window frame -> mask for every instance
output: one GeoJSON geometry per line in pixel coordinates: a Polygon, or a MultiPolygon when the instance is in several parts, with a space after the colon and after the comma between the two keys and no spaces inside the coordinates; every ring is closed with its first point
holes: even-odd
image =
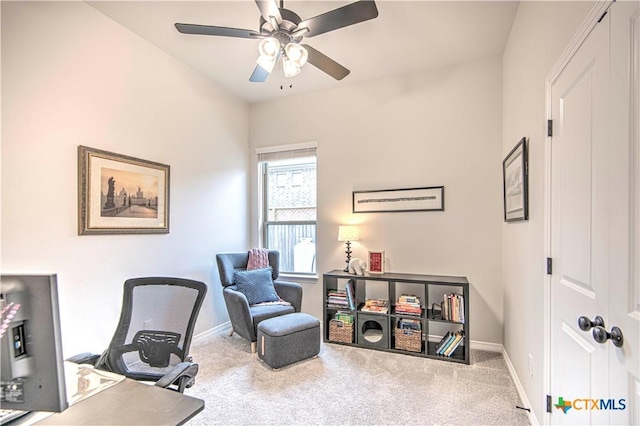
{"type": "Polygon", "coordinates": [[[317,183],[317,161],[316,146],[314,142],[307,144],[299,144],[287,146],[276,147],[272,150],[268,149],[257,150],[259,174],[261,180],[259,197],[260,203],[260,230],[261,246],[267,248],[269,228],[273,226],[302,225],[311,225],[315,228],[313,244],[315,248],[316,258],[314,272],[303,272],[280,270],[281,275],[290,276],[297,276],[307,278],[313,278],[317,277],[317,214],[318,210],[317,183]],[[315,157],[316,191],[315,202],[316,220],[268,220],[269,196],[269,181],[268,177],[269,167],[269,163],[273,163],[279,160],[290,159],[301,159],[315,157]],[[306,149],[306,155],[295,155],[295,151],[300,148],[306,149]],[[268,158],[261,158],[261,154],[266,154],[268,158]],[[271,156],[272,152],[276,156],[271,156]]]}

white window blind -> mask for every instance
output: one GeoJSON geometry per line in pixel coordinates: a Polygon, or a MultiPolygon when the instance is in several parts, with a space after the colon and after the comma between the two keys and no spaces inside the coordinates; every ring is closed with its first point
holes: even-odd
{"type": "Polygon", "coordinates": [[[277,146],[261,148],[256,148],[256,154],[257,152],[259,162],[265,162],[290,159],[310,157],[316,156],[316,150],[317,144],[314,142],[303,143],[277,146]]]}

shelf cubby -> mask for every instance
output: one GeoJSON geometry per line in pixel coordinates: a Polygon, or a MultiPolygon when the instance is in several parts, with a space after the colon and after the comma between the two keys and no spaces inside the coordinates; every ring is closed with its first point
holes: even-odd
{"type": "Polygon", "coordinates": [[[324,306],[324,326],[323,340],[328,343],[334,343],[367,348],[468,364],[470,363],[470,342],[468,322],[469,318],[469,283],[465,277],[395,273],[354,275],[337,270],[323,274],[324,306]],[[339,310],[354,316],[354,341],[350,343],[338,342],[329,339],[329,322],[339,310]],[[355,310],[330,307],[327,302],[328,291],[344,289],[351,280],[355,310]],[[415,315],[396,311],[396,303],[399,297],[404,294],[415,295],[420,301],[420,315],[415,315]],[[462,332],[462,338],[456,349],[449,356],[437,354],[437,346],[447,333],[462,332]],[[440,308],[432,309],[434,304],[442,307],[448,294],[456,294],[460,295],[455,304],[451,304],[449,308],[455,307],[457,321],[443,319],[440,308]],[[388,298],[388,311],[383,313],[362,311],[366,298],[388,298]],[[420,330],[406,331],[397,327],[404,320],[409,322],[412,327],[419,323],[420,330]],[[397,344],[398,332],[405,333],[397,344]]]}

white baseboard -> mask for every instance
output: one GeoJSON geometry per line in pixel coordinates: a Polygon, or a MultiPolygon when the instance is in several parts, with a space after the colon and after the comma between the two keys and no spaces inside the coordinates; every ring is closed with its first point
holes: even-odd
{"type": "Polygon", "coordinates": [[[192,343],[202,340],[209,336],[219,334],[229,329],[231,326],[230,320],[226,322],[221,324],[215,327],[205,331],[193,336],[192,343]]]}
{"type": "MultiPolygon", "coordinates": [[[[501,345],[502,349],[502,353],[508,368],[508,369],[516,387],[516,389],[524,407],[531,408],[531,404],[518,377],[507,353],[501,345]]],[[[537,426],[540,424],[537,419],[532,409],[528,410],[528,418],[531,425],[537,426]]]]}
{"type": "Polygon", "coordinates": [[[503,351],[503,347],[501,344],[495,343],[486,342],[478,341],[471,340],[470,345],[471,349],[488,351],[493,352],[498,352],[502,353],[503,351]]]}

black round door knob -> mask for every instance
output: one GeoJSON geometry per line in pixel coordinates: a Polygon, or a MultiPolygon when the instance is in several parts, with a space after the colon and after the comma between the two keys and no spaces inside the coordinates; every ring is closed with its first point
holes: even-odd
{"type": "Polygon", "coordinates": [[[589,331],[591,328],[596,327],[605,327],[604,319],[600,316],[596,316],[592,322],[588,317],[584,316],[580,316],[582,317],[579,317],[578,322],[579,328],[583,331],[589,331]]]}
{"type": "Polygon", "coordinates": [[[620,328],[616,326],[612,327],[611,332],[607,332],[602,326],[597,326],[593,328],[592,334],[595,341],[601,344],[605,344],[607,340],[611,340],[615,347],[623,347],[623,336],[622,332],[620,328]]]}

